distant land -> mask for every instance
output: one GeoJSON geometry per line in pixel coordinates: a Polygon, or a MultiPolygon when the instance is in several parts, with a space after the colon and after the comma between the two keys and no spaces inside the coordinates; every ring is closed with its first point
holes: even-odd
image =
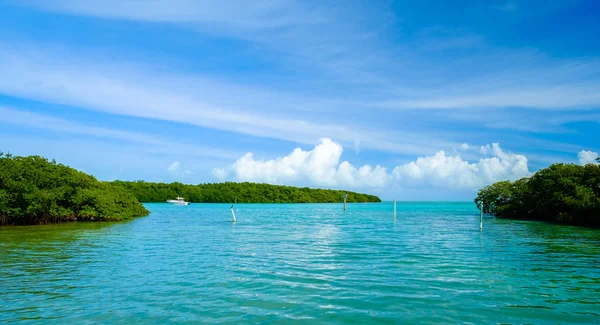
{"type": "Polygon", "coordinates": [[[237,183],[231,182],[210,184],[188,185],[180,183],[153,183],[141,181],[129,182],[120,181],[106,182],[100,181],[92,176],[67,166],[39,156],[14,156],[0,152],[0,225],[18,225],[54,223],[72,221],[121,221],[150,214],[141,202],[162,202],[180,196],[191,202],[202,203],[320,203],[342,202],[344,193],[348,195],[348,202],[382,202],[377,196],[338,190],[315,189],[252,183],[237,183]]]}
{"type": "Polygon", "coordinates": [[[242,203],[331,203],[343,201],[343,195],[347,194],[347,202],[382,202],[377,196],[340,190],[318,189],[309,188],[246,182],[238,182],[213,183],[194,185],[188,185],[176,182],[168,184],[139,181],[132,182],[126,181],[112,181],[111,185],[131,192],[141,202],[162,202],[180,196],[190,202],[201,203],[231,203],[235,202],[242,203]]]}

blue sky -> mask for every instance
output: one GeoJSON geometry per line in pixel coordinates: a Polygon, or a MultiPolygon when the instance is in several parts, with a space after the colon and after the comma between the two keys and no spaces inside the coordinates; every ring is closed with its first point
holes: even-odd
{"type": "Polygon", "coordinates": [[[0,11],[0,150],[18,155],[43,155],[107,180],[119,179],[193,183],[234,180],[346,189],[375,193],[385,199],[424,200],[450,200],[471,199],[477,188],[498,180],[522,178],[554,162],[588,163],[597,156],[600,118],[600,5],[595,1],[354,1],[192,1],[43,0],[37,1],[2,1],[0,11]]]}

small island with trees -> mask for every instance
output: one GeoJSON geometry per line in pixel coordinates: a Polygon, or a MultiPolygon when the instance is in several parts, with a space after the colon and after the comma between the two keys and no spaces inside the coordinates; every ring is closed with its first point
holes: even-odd
{"type": "Polygon", "coordinates": [[[41,224],[74,221],[122,221],[150,214],[141,202],[163,202],[178,196],[184,196],[189,202],[202,203],[323,203],[341,202],[344,193],[348,194],[348,202],[382,202],[377,196],[338,190],[315,189],[252,183],[236,183],[232,182],[209,184],[189,185],[178,183],[165,184],[140,181],[130,182],[121,181],[103,182],[85,173],[39,156],[16,156],[0,153],[0,225],[14,225],[41,224]]]}
{"type": "Polygon", "coordinates": [[[600,227],[600,166],[596,164],[579,165],[558,163],[540,170],[528,178],[523,178],[513,182],[507,181],[501,181],[485,187],[479,191],[474,201],[480,209],[483,201],[483,212],[504,218],[527,220],[535,220],[563,224],[591,227],[600,227]]]}
{"type": "Polygon", "coordinates": [[[176,182],[168,184],[139,181],[132,182],[118,181],[112,181],[112,185],[131,192],[140,202],[164,202],[177,196],[182,196],[188,201],[194,203],[319,203],[333,203],[343,201],[343,195],[347,194],[347,202],[382,202],[377,196],[340,190],[316,189],[305,187],[300,188],[291,186],[275,185],[260,183],[243,182],[239,183],[233,182],[200,184],[196,185],[189,185],[176,182]]]}

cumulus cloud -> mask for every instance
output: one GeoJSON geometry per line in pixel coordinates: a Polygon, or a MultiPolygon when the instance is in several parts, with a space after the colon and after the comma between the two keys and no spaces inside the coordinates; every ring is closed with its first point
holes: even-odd
{"type": "Polygon", "coordinates": [[[213,175],[221,180],[232,179],[240,181],[263,182],[277,184],[306,184],[334,187],[338,186],[380,188],[395,184],[404,187],[431,186],[467,189],[475,189],[502,180],[514,180],[530,175],[527,158],[523,155],[504,152],[498,143],[481,147],[480,151],[484,156],[477,161],[469,162],[458,155],[452,156],[440,151],[433,155],[421,157],[406,164],[395,167],[389,174],[384,167],[367,165],[358,168],[347,161],[340,162],[344,147],[330,139],[325,138],[311,150],[305,151],[299,148],[294,149],[289,155],[269,160],[256,159],[252,153],[248,153],[226,168],[213,168],[213,175]]]}
{"type": "Polygon", "coordinates": [[[226,169],[220,168],[213,168],[212,172],[215,177],[220,180],[225,180],[227,176],[228,173],[226,169]]]}
{"type": "Polygon", "coordinates": [[[176,161],[169,165],[170,166],[166,169],[170,172],[169,173],[173,174],[179,171],[180,165],[179,161],[176,161]]]}
{"type": "Polygon", "coordinates": [[[181,165],[179,161],[175,161],[169,165],[167,169],[167,170],[172,176],[176,177],[180,177],[185,176],[191,174],[191,170],[181,170],[181,165]]]}
{"type": "Polygon", "coordinates": [[[421,157],[414,161],[397,167],[392,172],[394,179],[404,185],[428,185],[457,188],[476,188],[502,180],[513,180],[531,175],[528,169],[528,159],[523,155],[505,153],[497,142],[491,145],[482,146],[480,151],[484,155],[491,155],[476,162],[470,162],[459,156],[449,156],[442,150],[431,156],[421,157]]]}
{"type": "Polygon", "coordinates": [[[599,156],[597,152],[583,150],[578,153],[578,158],[580,165],[584,165],[592,163],[596,163],[596,158],[600,157],[599,156]]]}
{"type": "Polygon", "coordinates": [[[469,149],[469,144],[465,143],[463,143],[460,145],[460,149],[463,151],[465,151],[469,149]]]}
{"type": "Polygon", "coordinates": [[[305,151],[300,148],[294,149],[289,155],[271,160],[264,160],[256,159],[252,153],[248,153],[240,158],[232,165],[226,168],[213,168],[213,175],[222,180],[230,176],[240,181],[263,182],[278,184],[301,183],[308,182],[315,185],[336,187],[341,186],[380,188],[386,185],[388,177],[385,167],[365,165],[358,168],[346,161],[339,163],[344,147],[328,138],[323,138],[311,151],[305,151]]]}

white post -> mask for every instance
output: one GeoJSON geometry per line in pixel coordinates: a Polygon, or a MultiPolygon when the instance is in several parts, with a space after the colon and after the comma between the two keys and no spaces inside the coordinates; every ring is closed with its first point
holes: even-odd
{"type": "Polygon", "coordinates": [[[230,209],[233,217],[233,222],[237,222],[236,219],[233,207],[235,206],[232,205],[230,209]]]}
{"type": "Polygon", "coordinates": [[[480,231],[482,231],[482,227],[483,213],[483,201],[481,201],[480,204],[480,231]]]}
{"type": "Polygon", "coordinates": [[[394,220],[396,220],[396,200],[394,200],[394,220]]]}

